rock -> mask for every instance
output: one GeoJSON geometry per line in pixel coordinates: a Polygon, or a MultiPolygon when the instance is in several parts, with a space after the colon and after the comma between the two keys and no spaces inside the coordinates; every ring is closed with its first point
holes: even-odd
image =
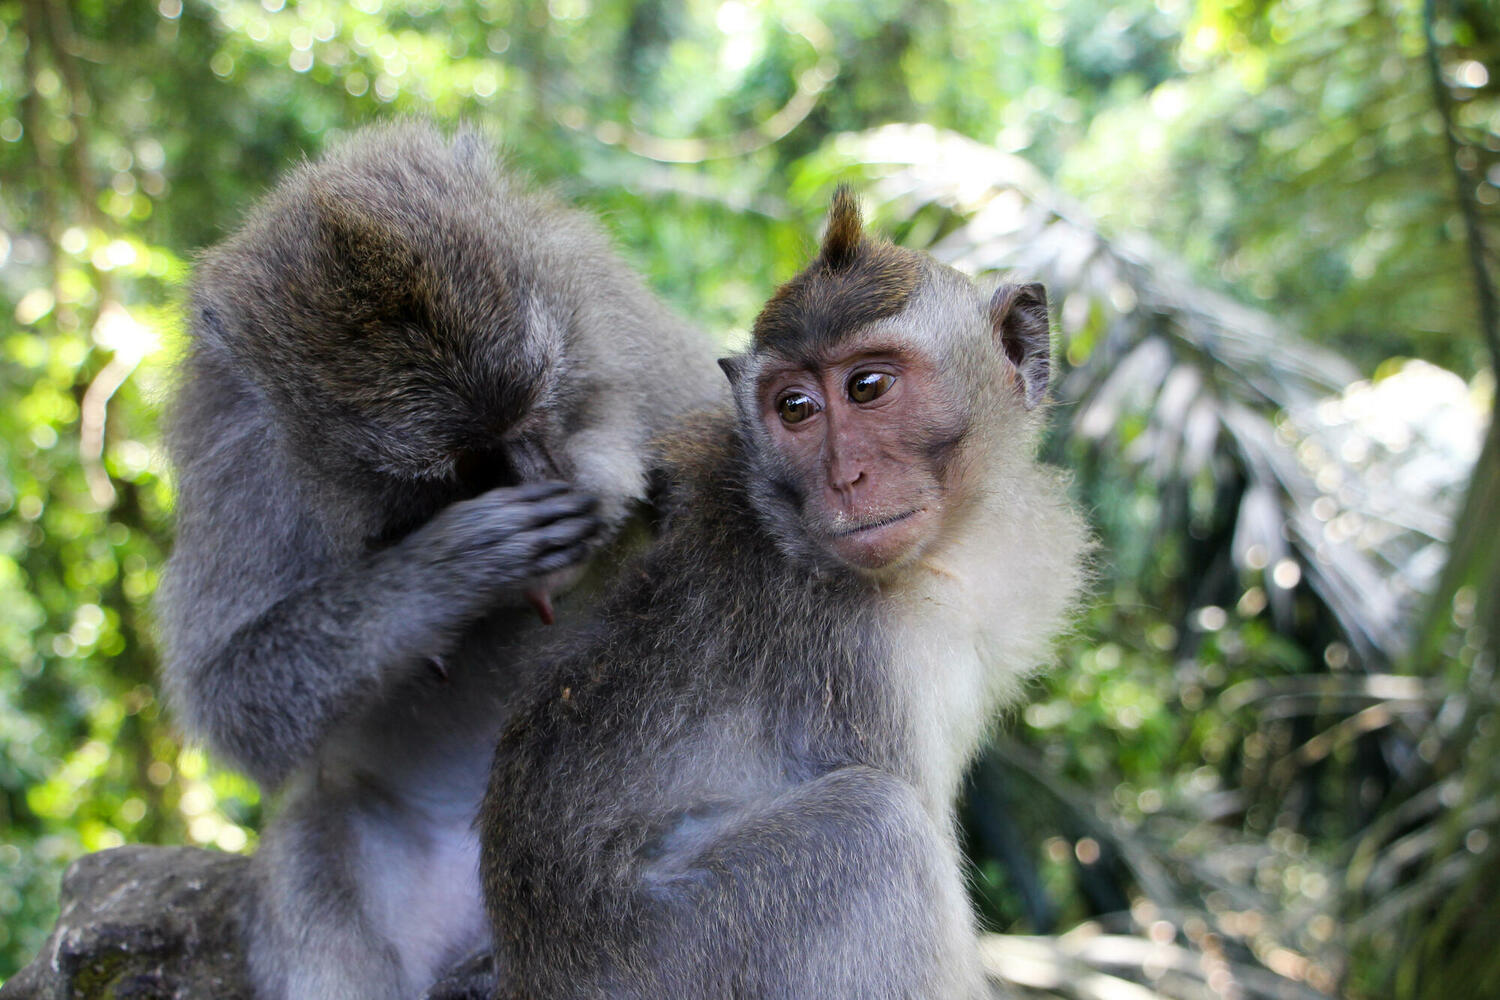
{"type": "Polygon", "coordinates": [[[187,847],[128,846],[84,856],[72,864],[62,880],[60,919],[38,957],[0,987],[0,1000],[250,1000],[243,961],[239,948],[238,911],[248,892],[247,858],[187,847]]]}
{"type": "MultiPolygon", "coordinates": [[[[61,916],[37,959],[0,986],[0,1000],[252,1000],[240,946],[240,911],[250,891],[247,857],[193,848],[134,845],[80,857],[66,872],[61,887],[61,916]]],[[[494,993],[496,975],[492,957],[481,951],[464,960],[424,994],[422,1000],[488,1000],[494,993]]],[[[1022,994],[997,991],[996,997],[1016,998],[1022,994]]]]}

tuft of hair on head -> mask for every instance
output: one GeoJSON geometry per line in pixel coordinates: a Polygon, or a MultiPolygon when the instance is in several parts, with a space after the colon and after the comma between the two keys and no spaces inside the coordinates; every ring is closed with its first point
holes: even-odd
{"type": "Polygon", "coordinates": [[[922,255],[877,238],[866,237],[857,200],[848,185],[839,185],[834,195],[819,255],[801,272],[781,286],[763,308],[752,329],[752,347],[754,351],[770,350],[792,358],[810,347],[831,345],[861,326],[902,311],[920,281],[924,270],[922,255]]]}
{"type": "Polygon", "coordinates": [[[863,221],[858,202],[849,185],[844,183],[838,186],[833,196],[825,233],[820,253],[824,266],[831,271],[842,271],[853,264],[863,238],[863,221]]]}

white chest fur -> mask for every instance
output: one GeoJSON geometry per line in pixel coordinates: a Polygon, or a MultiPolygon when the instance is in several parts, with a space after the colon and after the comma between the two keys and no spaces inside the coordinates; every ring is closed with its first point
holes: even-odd
{"type": "Polygon", "coordinates": [[[1050,661],[1052,640],[1063,629],[1082,584],[1087,537],[1078,516],[1066,500],[1061,477],[1050,469],[1031,469],[1005,481],[1002,487],[983,498],[948,542],[932,549],[890,592],[894,679],[903,691],[920,775],[935,815],[946,817],[964,770],[1000,709],[1017,701],[1027,679],[1050,661]]]}

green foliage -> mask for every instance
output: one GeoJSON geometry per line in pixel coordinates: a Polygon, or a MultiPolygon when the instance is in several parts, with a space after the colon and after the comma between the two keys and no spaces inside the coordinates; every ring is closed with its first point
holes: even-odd
{"type": "Polygon", "coordinates": [[[769,292],[804,260],[832,184],[860,177],[882,227],[978,273],[1015,271],[1047,280],[1062,329],[1054,455],[1071,466],[1102,543],[1095,602],[1026,707],[976,771],[964,813],[984,918],[1015,935],[986,946],[1056,973],[1059,996],[1083,975],[1129,979],[1171,998],[1237,989],[1242,996],[1449,997],[1495,992],[1500,966],[1489,945],[1500,834],[1500,708],[1493,674],[1500,430],[1478,440],[1494,384],[1471,248],[1493,238],[1500,171],[1500,24],[1491,5],[1400,0],[1000,3],[989,0],[554,0],[550,1],[326,0],[0,0],[0,831],[0,979],[33,955],[54,915],[58,873],[78,853],[132,840],[253,848],[262,808],[254,785],[180,744],[159,701],[149,603],[170,537],[171,486],[158,435],[190,257],[227,232],[279,172],[361,122],[407,113],[478,122],[500,136],[514,162],[598,214],[655,288],[732,344],[769,292]],[[1463,377],[1439,382],[1414,356],[1442,363],[1463,377]],[[1437,44],[1440,86],[1427,74],[1427,27],[1437,44]]]}
{"type": "MultiPolygon", "coordinates": [[[[1095,122],[1085,150],[1070,158],[1064,182],[1099,212],[1168,242],[1214,284],[1235,289],[1366,364],[1393,354],[1416,353],[1466,374],[1484,363],[1461,221],[1444,152],[1444,123],[1434,104],[1426,67],[1420,3],[1409,0],[1330,0],[1314,4],[1199,3],[1184,31],[1182,66],[1192,71],[1141,101],[1113,109],[1095,122]],[[1116,168],[1122,155],[1139,167],[1127,175],[1116,168]]],[[[1465,182],[1486,207],[1499,201],[1495,132],[1499,88],[1488,79],[1497,62],[1493,11],[1474,4],[1437,28],[1450,47],[1444,65],[1462,135],[1465,182]]]]}

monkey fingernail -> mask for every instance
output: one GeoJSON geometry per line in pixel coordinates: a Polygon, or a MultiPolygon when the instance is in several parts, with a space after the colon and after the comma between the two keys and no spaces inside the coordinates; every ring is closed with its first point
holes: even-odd
{"type": "Polygon", "coordinates": [[[527,588],[523,593],[524,598],[533,607],[542,623],[549,626],[555,623],[554,610],[550,601],[550,594],[543,588],[527,588]]]}

